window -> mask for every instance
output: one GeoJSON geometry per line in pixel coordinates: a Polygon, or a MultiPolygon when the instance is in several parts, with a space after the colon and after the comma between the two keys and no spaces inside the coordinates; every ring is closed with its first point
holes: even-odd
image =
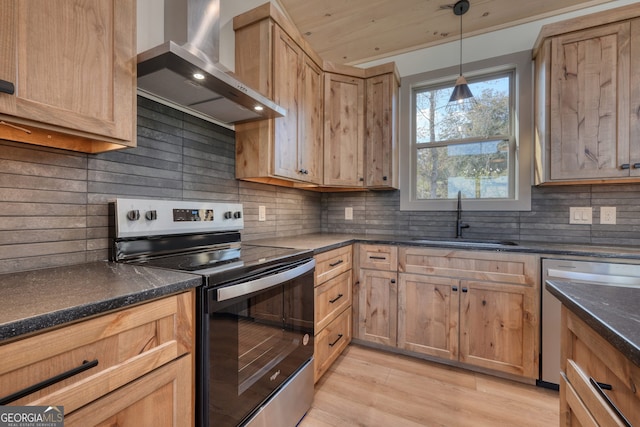
{"type": "MultiPolygon", "coordinates": [[[[475,72],[464,72],[474,97],[473,103],[450,107],[448,102],[457,74],[438,79],[433,71],[426,76],[411,76],[415,80],[405,85],[405,77],[402,82],[401,158],[403,175],[401,181],[401,210],[453,210],[459,191],[465,200],[465,209],[478,210],[530,210],[531,116],[532,104],[531,89],[531,63],[528,55],[526,60],[521,60],[522,64],[510,62],[501,65],[483,68],[480,63],[475,72]],[[523,90],[523,80],[529,79],[529,87],[523,90]]],[[[506,59],[513,59],[513,55],[508,55],[506,59]]]]}

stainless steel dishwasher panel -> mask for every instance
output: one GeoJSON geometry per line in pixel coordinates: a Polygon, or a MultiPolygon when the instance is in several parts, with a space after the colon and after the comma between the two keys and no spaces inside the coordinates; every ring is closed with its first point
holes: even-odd
{"type": "Polygon", "coordinates": [[[541,385],[553,387],[559,385],[560,371],[560,310],[561,302],[546,290],[545,284],[547,280],[563,281],[567,282],[595,284],[606,286],[620,286],[640,288],[640,265],[615,262],[610,262],[552,259],[542,259],[542,305],[541,328],[542,332],[541,345],[541,370],[540,375],[541,385]]]}

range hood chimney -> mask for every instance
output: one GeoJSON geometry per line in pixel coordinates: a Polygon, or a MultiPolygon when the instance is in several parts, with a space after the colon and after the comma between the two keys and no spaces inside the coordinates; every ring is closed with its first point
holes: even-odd
{"type": "Polygon", "coordinates": [[[139,54],[137,58],[138,89],[142,92],[171,102],[226,124],[240,123],[284,116],[286,110],[255,90],[247,86],[225,71],[219,64],[220,12],[220,0],[164,0],[165,12],[164,35],[165,43],[139,54]]]}

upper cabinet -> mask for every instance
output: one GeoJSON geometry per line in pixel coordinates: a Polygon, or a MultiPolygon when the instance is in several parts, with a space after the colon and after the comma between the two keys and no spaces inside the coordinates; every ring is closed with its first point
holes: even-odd
{"type": "Polygon", "coordinates": [[[364,187],[364,82],[363,78],[327,72],[324,81],[324,98],[325,102],[324,117],[324,184],[330,186],[364,187]]]}
{"type": "Polygon", "coordinates": [[[10,140],[91,153],[135,146],[136,124],[136,50],[135,31],[136,13],[135,0],[96,0],[91,2],[63,0],[38,1],[34,0],[1,0],[0,5],[0,88],[0,138],[10,140]]]}
{"type": "Polygon", "coordinates": [[[319,58],[313,58],[300,47],[300,40],[296,40],[275,20],[271,18],[271,13],[277,13],[268,4],[233,19],[236,32],[236,73],[239,78],[286,109],[286,117],[236,125],[236,178],[249,180],[290,185],[322,185],[322,95],[323,81],[319,58]]]}
{"type": "Polygon", "coordinates": [[[634,5],[544,26],[534,49],[536,73],[536,136],[536,184],[621,182],[640,181],[640,109],[640,6],[634,5]]]}
{"type": "Polygon", "coordinates": [[[236,73],[239,78],[288,110],[285,117],[251,123],[236,125],[236,178],[241,179],[325,191],[333,189],[397,188],[397,111],[398,75],[395,64],[391,63],[365,69],[323,62],[294,27],[270,2],[234,18],[236,73]]]}
{"type": "Polygon", "coordinates": [[[365,181],[365,187],[382,189],[391,188],[398,188],[398,104],[399,82],[398,72],[392,63],[393,67],[383,66],[378,70],[379,74],[370,69],[368,72],[375,75],[366,79],[366,121],[365,138],[366,142],[365,153],[366,174],[365,181]]]}

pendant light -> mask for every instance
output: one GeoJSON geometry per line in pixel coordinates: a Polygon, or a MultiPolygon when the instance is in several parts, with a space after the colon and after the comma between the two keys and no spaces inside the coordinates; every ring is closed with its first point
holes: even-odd
{"type": "Polygon", "coordinates": [[[470,9],[470,4],[468,0],[458,0],[453,7],[453,11],[456,16],[460,16],[460,68],[459,77],[457,78],[453,92],[449,100],[449,104],[460,104],[465,102],[465,100],[473,100],[473,95],[469,88],[466,80],[462,73],[462,16],[470,9]]]}

